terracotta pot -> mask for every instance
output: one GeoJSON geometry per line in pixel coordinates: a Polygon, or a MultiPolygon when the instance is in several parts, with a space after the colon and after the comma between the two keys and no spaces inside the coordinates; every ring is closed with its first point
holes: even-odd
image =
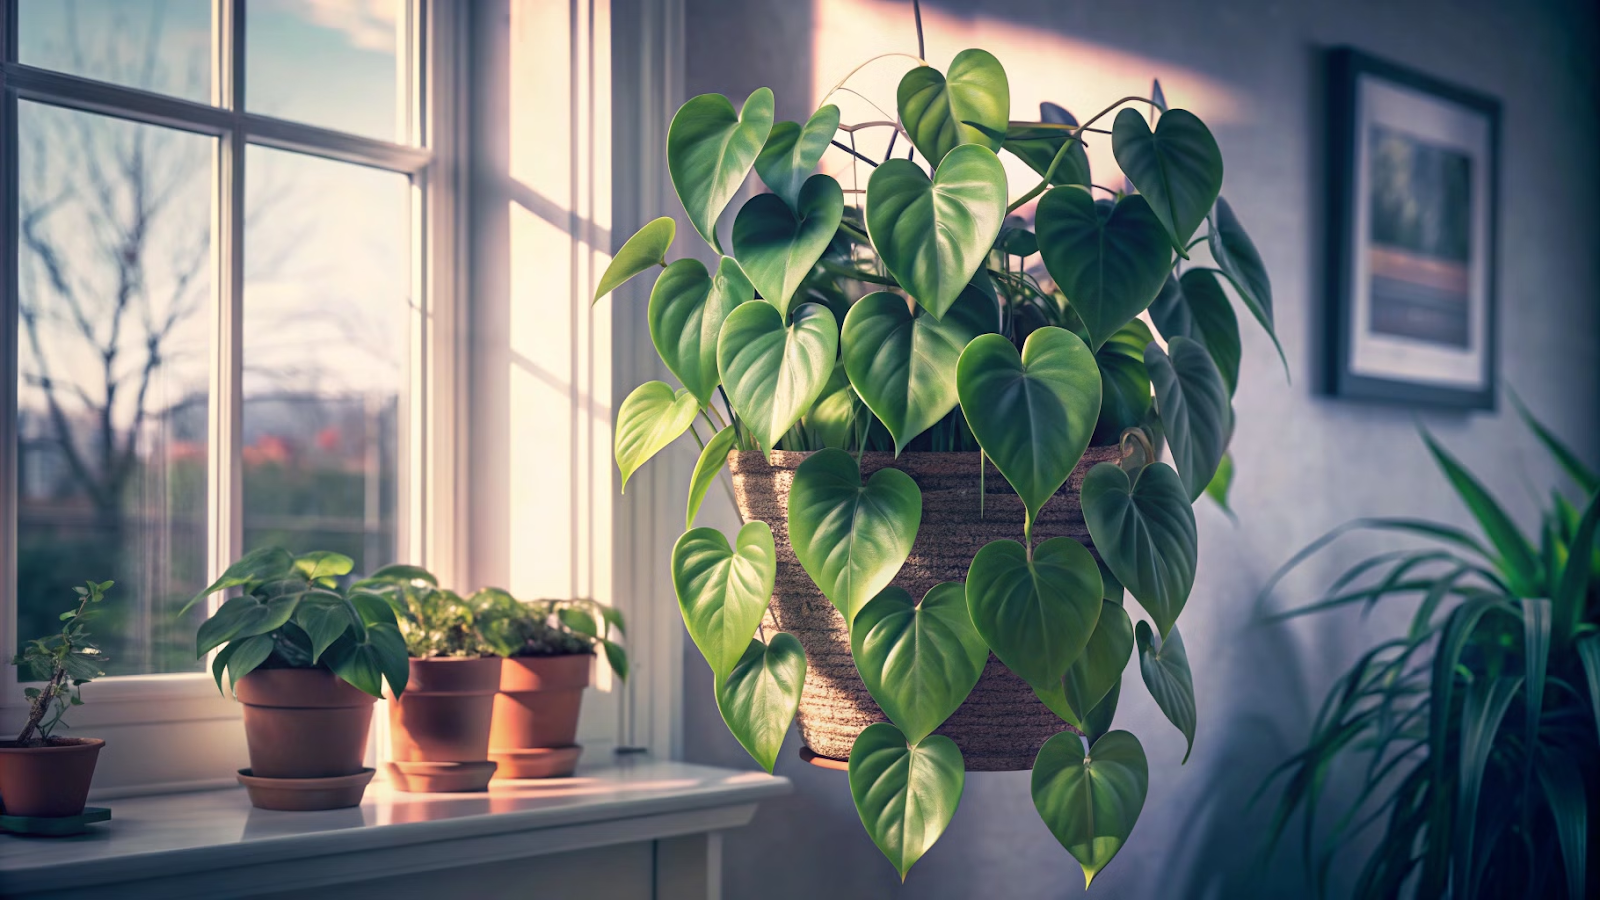
{"type": "Polygon", "coordinates": [[[257,779],[318,779],[354,776],[362,771],[375,699],[322,668],[274,668],[253,670],[236,684],[236,695],[242,705],[252,776],[257,779]]]}
{"type": "MultiPolygon", "coordinates": [[[[476,785],[476,779],[449,781],[448,786],[423,786],[421,779],[405,790],[462,790],[483,789],[493,772],[493,764],[488,762],[489,735],[495,696],[500,684],[501,661],[498,657],[410,659],[408,684],[401,698],[390,703],[393,770],[406,771],[408,763],[449,763],[478,765],[443,767],[455,771],[482,772],[482,785],[476,785]]],[[[431,772],[440,766],[410,767],[431,772]]]]}
{"type": "Polygon", "coordinates": [[[238,770],[238,782],[245,786],[253,806],[261,809],[295,811],[331,810],[358,806],[361,802],[365,789],[376,773],[374,768],[363,768],[355,774],[322,778],[268,778],[254,776],[251,769],[238,770]]]}
{"type": "MultiPolygon", "coordinates": [[[[734,452],[729,459],[736,499],[744,521],[762,520],[772,528],[777,550],[776,586],[766,621],[767,629],[793,633],[806,651],[808,670],[797,718],[804,743],[815,757],[845,761],[856,738],[867,725],[888,720],[872,700],[854,665],[845,619],[810,580],[787,541],[787,501],[795,470],[810,454],[776,450],[769,463],[757,452],[734,452]]],[[[939,582],[964,581],[972,558],[983,545],[997,539],[1023,540],[1024,504],[992,464],[986,465],[980,516],[979,453],[908,452],[895,459],[891,453],[863,453],[862,477],[891,465],[912,477],[922,491],[923,517],[909,557],[892,583],[918,599],[939,582]]],[[[1039,701],[1029,686],[991,654],[985,671],[965,703],[937,730],[956,742],[970,771],[1030,770],[1041,745],[1067,725],[1039,701]]],[[[1067,535],[1093,550],[1077,494],[1090,467],[1119,457],[1115,446],[1090,447],[1061,490],[1043,509],[1034,527],[1035,541],[1067,535]]]]}
{"type": "Polygon", "coordinates": [[[37,747],[18,746],[14,741],[0,742],[0,811],[9,816],[46,818],[75,816],[83,814],[99,753],[104,744],[102,739],[56,737],[37,747]]]}
{"type": "Polygon", "coordinates": [[[581,751],[575,741],[583,693],[590,681],[592,653],[544,657],[515,657],[503,659],[499,693],[495,696],[489,755],[499,764],[496,778],[540,778],[572,775],[581,751]]]}

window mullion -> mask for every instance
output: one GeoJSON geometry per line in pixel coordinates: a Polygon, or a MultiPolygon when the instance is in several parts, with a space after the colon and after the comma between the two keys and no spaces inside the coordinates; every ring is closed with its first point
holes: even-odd
{"type": "MultiPolygon", "coordinates": [[[[18,170],[14,162],[18,147],[16,96],[6,83],[5,73],[0,66],[0,158],[9,161],[0,168],[0,256],[0,378],[6,386],[0,393],[0,604],[0,659],[8,658],[16,643],[17,604],[16,599],[18,444],[16,437],[18,378],[17,326],[18,322],[17,232],[18,214],[18,170]]],[[[0,0],[0,64],[16,59],[16,0],[0,0]]],[[[0,685],[6,698],[16,696],[16,669],[4,665],[0,685]]]]}
{"type": "Polygon", "coordinates": [[[234,128],[217,141],[215,153],[214,302],[210,394],[208,577],[214,579],[243,551],[242,507],[243,319],[245,181],[245,138],[241,123],[244,105],[244,0],[215,0],[214,11],[216,73],[213,82],[219,104],[233,111],[234,128]]]}

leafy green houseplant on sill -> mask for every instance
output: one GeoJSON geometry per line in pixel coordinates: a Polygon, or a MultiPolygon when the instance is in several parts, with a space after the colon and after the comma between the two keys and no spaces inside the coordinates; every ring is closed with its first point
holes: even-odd
{"type": "Polygon", "coordinates": [[[407,694],[390,702],[391,754],[388,771],[402,790],[420,792],[484,791],[497,768],[488,755],[489,732],[495,697],[500,685],[501,662],[487,633],[491,592],[481,592],[467,598],[440,586],[434,574],[415,566],[393,564],[354,584],[353,589],[370,591],[384,599],[397,614],[408,657],[409,678],[407,694]]]}
{"type": "Polygon", "coordinates": [[[1425,434],[1432,456],[1475,518],[1482,536],[1446,523],[1396,518],[1364,519],[1349,523],[1310,545],[1285,566],[1273,583],[1348,531],[1361,530],[1425,537],[1429,545],[1380,553],[1351,564],[1317,602],[1279,614],[1280,620],[1346,607],[1409,602],[1417,604],[1407,633],[1371,647],[1335,681],[1316,718],[1309,744],[1275,771],[1264,788],[1286,775],[1271,834],[1276,843],[1296,809],[1305,810],[1302,838],[1308,880],[1321,897],[1337,855],[1375,824],[1382,832],[1358,873],[1356,897],[1578,898],[1595,896],[1587,861],[1598,858],[1593,823],[1600,806],[1600,617],[1600,556],[1594,544],[1600,521],[1600,478],[1523,408],[1522,415],[1579,488],[1576,505],[1561,489],[1553,490],[1535,542],[1526,537],[1475,476],[1425,434]],[[1354,790],[1328,795],[1330,769],[1342,761],[1362,762],[1354,790]],[[1338,817],[1319,837],[1317,812],[1332,801],[1338,817]]]}
{"type": "Polygon", "coordinates": [[[354,568],[351,558],[324,550],[295,556],[278,547],[262,547],[243,556],[185,606],[185,610],[215,592],[239,588],[240,594],[225,601],[197,631],[197,657],[218,649],[211,668],[220,691],[225,671],[236,698],[241,702],[251,766],[238,774],[256,807],[301,810],[357,806],[375,771],[362,765],[375,700],[382,696],[385,680],[392,695],[401,696],[408,683],[405,645],[389,603],[375,593],[338,585],[354,568]]]}
{"type": "Polygon", "coordinates": [[[672,577],[688,632],[712,668],[720,712],[739,741],[769,772],[796,711],[807,754],[846,769],[864,827],[902,876],[943,832],[959,804],[966,769],[1033,769],[1033,800],[1042,818],[1091,879],[1124,844],[1142,807],[1149,775],[1140,741],[1111,727],[1125,667],[1137,646],[1142,677],[1159,706],[1192,744],[1196,721],[1191,676],[1176,622],[1188,599],[1199,554],[1192,504],[1206,490],[1224,498],[1242,342],[1226,284],[1271,334],[1270,286],[1259,256],[1224,199],[1221,152],[1201,119],[1155,97],[1125,97],[1080,123],[1050,103],[1037,122],[1011,122],[1009,84],[999,59],[976,48],[959,53],[944,73],[919,60],[898,85],[898,120],[843,125],[828,97],[806,123],[774,122],[773,92],[760,88],[738,110],[722,95],[695,96],[679,109],[667,133],[667,168],[693,228],[719,256],[716,266],[667,257],[677,229],[670,217],[648,223],[619,249],[595,297],[659,265],[647,312],[654,347],[681,387],[654,380],[632,391],[617,411],[614,449],[623,480],[685,432],[702,448],[690,482],[686,527],[672,554],[672,577]],[[839,182],[814,170],[837,134],[891,128],[905,156],[871,160],[862,210],[848,205],[839,182]],[[727,465],[745,522],[735,539],[692,523],[707,491],[727,465]],[[1136,194],[1110,191],[1091,181],[1085,143],[1107,139],[1136,194]],[[725,246],[716,225],[752,169],[769,189],[738,208],[725,246]],[[1011,202],[1000,152],[1020,157],[1040,180],[1011,202]],[[1123,596],[1130,593],[1150,620],[1136,627],[1123,596]],[[1204,242],[1215,268],[1187,262],[1204,242]],[[1032,226],[1017,213],[1038,198],[1032,226]]]}
{"type": "Polygon", "coordinates": [[[486,621],[484,633],[502,660],[499,690],[494,700],[489,756],[497,765],[495,778],[546,778],[572,775],[583,749],[576,741],[583,691],[588,685],[596,647],[601,648],[614,674],[621,680],[627,678],[627,655],[620,642],[624,626],[620,613],[591,599],[575,599],[520,601],[501,589],[486,588],[477,593],[486,621]]]}
{"type": "Polygon", "coordinates": [[[43,687],[27,687],[24,692],[29,702],[26,724],[15,740],[0,742],[0,809],[7,817],[60,818],[82,814],[103,740],[94,738],[68,738],[55,735],[69,707],[82,705],[81,686],[104,674],[101,667],[107,660],[85,630],[113,582],[90,582],[75,588],[78,599],[76,607],[61,614],[62,628],[59,633],[31,640],[12,662],[21,675],[43,683],[43,687]]]}

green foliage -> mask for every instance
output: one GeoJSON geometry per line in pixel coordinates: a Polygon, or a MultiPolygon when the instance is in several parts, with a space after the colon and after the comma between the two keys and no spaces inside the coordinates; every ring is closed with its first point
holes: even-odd
{"type": "MultiPolygon", "coordinates": [[[[745,199],[733,215],[731,251],[711,272],[694,259],[665,260],[671,234],[654,222],[617,256],[618,279],[660,265],[648,312],[652,342],[675,381],[641,386],[618,411],[615,452],[623,479],[687,431],[701,450],[690,481],[684,534],[672,553],[672,581],[688,631],[713,672],[718,705],[730,729],[760,765],[770,771],[796,709],[807,662],[798,640],[761,631],[780,552],[767,523],[748,522],[735,539],[694,522],[731,452],[810,452],[795,470],[786,508],[788,548],[844,619],[858,672],[892,722],[867,729],[850,760],[852,793],[866,830],[902,876],[944,830],[960,796],[962,763],[954,745],[933,733],[969,695],[992,651],[1072,727],[1105,744],[1108,754],[1066,775],[1057,743],[1034,792],[1041,815],[1093,876],[1128,836],[1143,800],[1146,768],[1136,740],[1112,729],[1126,666],[1137,642],[1146,686],[1191,743],[1194,715],[1187,660],[1174,627],[1193,583],[1199,553],[1192,504],[1203,491],[1225,504],[1231,478],[1232,398],[1243,364],[1238,322],[1225,283],[1271,334],[1271,290],[1262,261],[1221,192],[1223,160],[1205,124],[1151,92],[1158,118],[1123,100],[1081,121],[1056,104],[1041,104],[1039,122],[1010,122],[1010,84],[1000,60],[977,48],[959,53],[945,72],[920,63],[905,74],[893,99],[900,157],[855,160],[848,193],[831,174],[816,174],[830,145],[887,123],[842,123],[828,96],[804,124],[773,121],[774,96],[762,87],[738,110],[721,94],[691,98],[676,114],[667,134],[667,168],[692,225],[721,254],[715,226],[753,169],[771,191],[745,199]],[[921,488],[892,464],[863,481],[861,452],[981,452],[1023,501],[1022,541],[996,541],[975,554],[965,583],[940,585],[919,603],[892,584],[907,561],[923,515],[921,488]],[[1122,460],[1091,471],[1079,494],[1098,557],[1066,537],[1033,544],[1033,525],[1061,493],[1089,445],[1121,446],[1122,460]],[[1092,185],[1083,137],[1111,122],[1111,146],[1133,189],[1119,193],[1092,185]],[[1000,153],[1017,155],[1040,179],[1012,197],[1000,153]],[[1079,796],[1106,805],[1108,830],[1083,825],[1079,796]],[[1124,586],[1151,618],[1139,643],[1124,586]],[[1202,244],[1216,268],[1177,267],[1202,244]],[[1159,459],[1170,440],[1176,470],[1159,459]]],[[[974,495],[983,500],[982,465],[973,465],[974,495]]]]}
{"type": "MultiPolygon", "coordinates": [[[[1488,540],[1483,542],[1455,526],[1405,519],[1359,519],[1326,535],[1289,560],[1261,595],[1265,603],[1281,578],[1350,530],[1419,535],[1433,544],[1382,552],[1351,564],[1317,601],[1275,615],[1279,620],[1356,605],[1367,611],[1380,603],[1408,602],[1415,610],[1405,635],[1376,643],[1336,680],[1314,722],[1308,745],[1275,770],[1262,789],[1284,779],[1271,833],[1274,845],[1289,829],[1292,815],[1302,813],[1301,842],[1308,881],[1318,896],[1325,895],[1329,873],[1357,843],[1367,853],[1356,882],[1357,896],[1580,898],[1593,895],[1587,870],[1589,821],[1597,805],[1594,785],[1580,773],[1600,771],[1600,566],[1595,553],[1595,526],[1600,520],[1600,496],[1593,483],[1580,480],[1582,514],[1559,491],[1541,517],[1541,542],[1537,550],[1476,477],[1424,432],[1428,449],[1488,540]],[[1332,794],[1326,789],[1335,770],[1360,773],[1353,790],[1332,794]],[[1326,803],[1343,799],[1330,822],[1320,814],[1326,803]]],[[[1577,459],[1552,433],[1527,416],[1537,437],[1569,472],[1577,459]]]]}
{"type": "Polygon", "coordinates": [[[652,266],[665,265],[665,257],[675,237],[676,223],[669,217],[660,217],[647,224],[625,242],[615,255],[602,276],[594,297],[595,302],[652,266]]]}
{"type": "Polygon", "coordinates": [[[543,657],[593,653],[599,646],[617,677],[626,679],[628,674],[627,656],[621,642],[625,632],[621,613],[590,598],[520,600],[501,588],[482,588],[466,599],[466,605],[476,611],[483,640],[495,654],[504,657],[543,657]]]}
{"type": "Polygon", "coordinates": [[[27,719],[16,740],[18,745],[37,746],[49,740],[57,726],[65,727],[62,718],[71,706],[82,705],[81,686],[104,674],[101,667],[108,661],[94,642],[86,628],[100,610],[95,605],[101,603],[114,582],[88,582],[73,589],[78,599],[76,607],[60,613],[61,630],[48,636],[30,640],[10,662],[33,680],[44,682],[44,687],[25,687],[24,694],[29,703],[27,719]]]}
{"type": "Polygon", "coordinates": [[[488,635],[489,620],[488,595],[480,593],[466,599],[452,590],[441,587],[434,576],[413,566],[388,566],[351,585],[352,592],[369,594],[385,601],[396,616],[407,653],[413,658],[469,658],[495,654],[495,643],[488,635]]]}
{"type": "Polygon", "coordinates": [[[1126,842],[1142,808],[1148,788],[1148,765],[1141,745],[1131,733],[1113,730],[1096,740],[1085,755],[1081,737],[1071,733],[1061,733],[1048,740],[1041,749],[1032,772],[1032,794],[1036,808],[1056,839],[1080,862],[1085,874],[1086,889],[1126,842]]]}

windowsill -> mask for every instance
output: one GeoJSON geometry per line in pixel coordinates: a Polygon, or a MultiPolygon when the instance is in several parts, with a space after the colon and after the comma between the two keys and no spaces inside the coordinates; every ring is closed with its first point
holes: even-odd
{"type": "Polygon", "coordinates": [[[396,791],[384,780],[373,781],[360,807],[320,812],[284,812],[253,809],[242,789],[151,796],[110,802],[114,819],[75,839],[0,838],[0,877],[11,894],[190,897],[219,897],[292,890],[721,830],[747,824],[759,801],[789,793],[789,781],[760,772],[731,770],[637,757],[592,766],[587,758],[573,779],[495,783],[487,794],[412,794],[396,791]]]}

